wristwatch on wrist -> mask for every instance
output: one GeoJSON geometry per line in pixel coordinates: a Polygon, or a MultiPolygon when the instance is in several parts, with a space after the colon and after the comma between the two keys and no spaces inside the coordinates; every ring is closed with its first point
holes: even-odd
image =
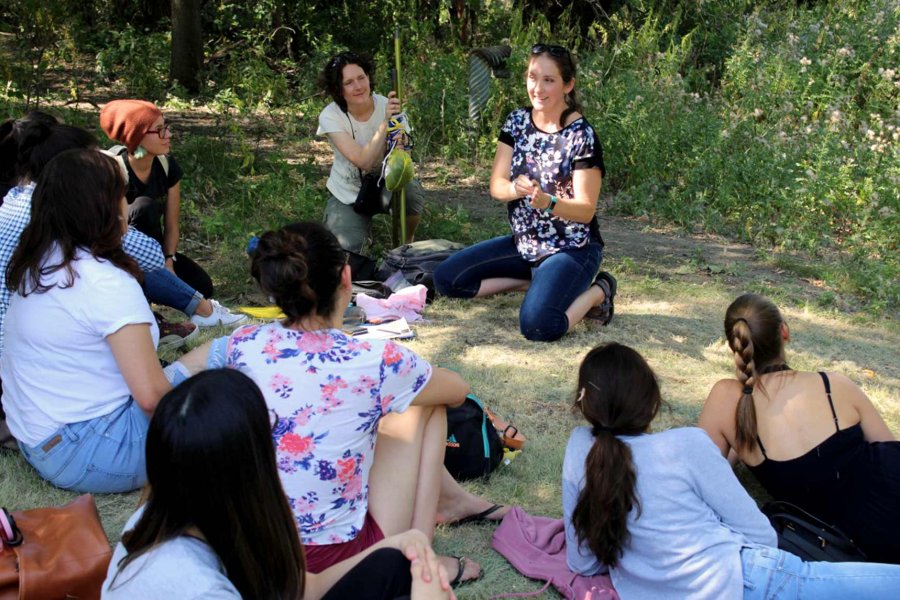
{"type": "Polygon", "coordinates": [[[163,257],[167,260],[171,259],[173,262],[173,263],[177,261],[177,256],[174,254],[168,254],[163,257]]]}

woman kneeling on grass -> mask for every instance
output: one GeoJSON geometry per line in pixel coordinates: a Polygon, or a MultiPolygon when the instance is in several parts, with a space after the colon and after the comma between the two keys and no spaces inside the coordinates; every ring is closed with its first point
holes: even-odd
{"type": "Polygon", "coordinates": [[[650,428],[662,401],[654,373],[637,351],[612,342],[591,350],[580,365],[576,406],[591,426],[574,429],[566,451],[563,470],[563,503],[569,567],[585,576],[608,570],[620,598],[736,598],[759,599],[790,598],[844,598],[893,599],[900,595],[900,566],[882,564],[807,562],[778,548],[775,531],[736,478],[728,464],[702,428],[679,428],[652,434],[650,428]]]}
{"type": "Polygon", "coordinates": [[[26,459],[46,480],[61,488],[91,492],[121,492],[135,489],[145,484],[144,441],[148,420],[162,395],[171,388],[170,381],[181,380],[204,367],[208,346],[199,347],[163,371],[155,353],[159,335],[156,322],[139,285],[140,269],[120,246],[126,230],[125,180],[115,160],[91,148],[61,152],[42,169],[31,199],[31,220],[23,232],[6,272],[6,283],[13,292],[4,321],[4,349],[0,363],[3,385],[3,403],[9,427],[26,459]]]}
{"type": "Polygon", "coordinates": [[[501,129],[490,181],[490,196],[506,205],[512,234],[488,240],[456,253],[438,266],[433,276],[438,294],[460,298],[483,297],[506,291],[526,291],[519,316],[521,334],[533,341],[555,341],[586,317],[605,325],[612,320],[617,281],[611,274],[600,270],[603,246],[595,213],[604,170],[601,146],[594,129],[583,116],[575,94],[576,64],[568,50],[560,46],[537,44],[532,48],[525,79],[531,106],[512,111],[501,129]]]}
{"type": "Polygon", "coordinates": [[[411,595],[414,600],[434,600],[452,598],[444,569],[440,567],[425,535],[412,530],[381,541],[366,551],[317,575],[308,574],[292,514],[278,477],[265,399],[252,381],[237,371],[223,369],[208,371],[188,380],[163,397],[151,422],[147,437],[148,500],[128,521],[121,541],[116,547],[103,588],[104,600],[141,598],[149,600],[229,598],[303,600],[329,599],[386,600],[411,595]]]}
{"type": "Polygon", "coordinates": [[[724,322],[726,337],[735,361],[738,378],[719,381],[710,392],[699,421],[725,457],[732,450],[776,500],[789,501],[827,522],[837,526],[860,546],[870,560],[900,564],[900,445],[865,393],[847,377],[839,373],[793,371],[785,361],[785,345],[790,339],[790,331],[778,308],[769,299],[753,294],[744,294],[728,307],[724,322]]]}
{"type": "MultiPolygon", "coordinates": [[[[383,538],[414,527],[431,536],[438,516],[445,522],[469,517],[495,521],[506,511],[464,491],[442,466],[446,441],[446,407],[461,404],[470,388],[456,372],[434,367],[411,351],[391,341],[355,339],[341,331],[343,312],[353,294],[347,255],[331,232],[318,223],[301,223],[263,234],[252,258],[252,276],[287,316],[282,322],[238,328],[227,341],[227,365],[246,373],[260,386],[275,424],[273,430],[281,478],[305,546],[309,571],[316,572],[358,553],[383,538]]],[[[476,578],[480,568],[472,561],[441,557],[454,582],[476,578]]]]}

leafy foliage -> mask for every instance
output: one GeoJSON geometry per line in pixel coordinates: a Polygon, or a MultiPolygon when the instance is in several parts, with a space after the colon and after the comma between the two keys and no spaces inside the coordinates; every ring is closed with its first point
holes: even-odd
{"type": "MultiPolygon", "coordinates": [[[[44,88],[55,62],[73,63],[87,52],[93,56],[94,79],[85,85],[72,78],[66,99],[81,98],[84,86],[113,86],[114,94],[151,98],[177,110],[202,107],[218,115],[225,134],[211,144],[198,137],[178,152],[194,156],[192,170],[209,174],[209,180],[185,184],[203,234],[221,239],[248,225],[246,215],[261,215],[252,205],[262,197],[276,216],[305,214],[325,193],[314,167],[261,148],[245,123],[261,119],[298,140],[312,137],[317,113],[325,103],[315,86],[315,75],[332,53],[347,48],[368,51],[377,59],[378,92],[386,93],[393,60],[392,31],[401,26],[406,104],[414,128],[416,160],[454,161],[471,173],[491,163],[499,124],[510,109],[526,102],[521,75],[530,45],[539,40],[566,44],[576,52],[580,65],[578,88],[587,116],[601,134],[608,170],[603,204],[618,212],[646,216],[691,230],[717,231],[753,242],[761,249],[841,257],[843,269],[826,269],[830,283],[861,293],[877,308],[895,310],[900,303],[900,220],[898,140],[900,136],[900,8],[890,0],[840,2],[628,0],[538,3],[507,0],[348,0],[307,2],[211,0],[203,3],[206,87],[197,98],[167,83],[170,38],[169,3],[161,0],[59,0],[53,4],[31,0],[5,0],[0,5],[4,46],[14,59],[0,63],[7,82],[0,96],[9,106],[28,107],[50,96],[44,88]],[[468,45],[510,44],[509,79],[493,79],[491,97],[479,123],[469,122],[466,62],[470,48],[459,43],[464,27],[468,45]],[[287,210],[274,196],[302,189],[301,210],[287,210]],[[216,191],[207,198],[189,189],[216,191]]],[[[441,214],[443,220],[465,219],[463,215],[441,214]]]]}

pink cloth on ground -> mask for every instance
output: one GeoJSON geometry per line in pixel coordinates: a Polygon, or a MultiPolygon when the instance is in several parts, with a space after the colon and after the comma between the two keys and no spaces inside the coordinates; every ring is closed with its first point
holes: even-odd
{"type": "MultiPolygon", "coordinates": [[[[583,576],[570,571],[567,564],[565,532],[562,520],[530,515],[517,506],[509,511],[495,531],[492,540],[492,547],[509,561],[514,568],[527,577],[552,584],[567,600],[620,600],[608,575],[583,576]]],[[[547,588],[546,584],[543,589],[534,592],[493,595],[491,599],[528,597],[539,594],[547,588]]]]}
{"type": "Polygon", "coordinates": [[[410,323],[421,319],[426,302],[427,288],[420,284],[404,288],[393,293],[387,299],[377,299],[362,293],[358,294],[356,298],[356,304],[364,310],[367,318],[392,316],[405,318],[410,323]]]}

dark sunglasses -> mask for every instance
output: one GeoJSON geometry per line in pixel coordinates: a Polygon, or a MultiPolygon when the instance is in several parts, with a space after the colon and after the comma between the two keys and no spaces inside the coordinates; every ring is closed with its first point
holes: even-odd
{"type": "Polygon", "coordinates": [[[342,52],[333,57],[329,64],[329,68],[333,69],[338,67],[342,67],[348,64],[358,64],[360,59],[355,53],[349,52],[342,52]]]}
{"type": "Polygon", "coordinates": [[[556,57],[572,59],[570,53],[567,48],[557,45],[550,45],[539,43],[532,46],[531,51],[532,56],[546,53],[556,57]]]}

